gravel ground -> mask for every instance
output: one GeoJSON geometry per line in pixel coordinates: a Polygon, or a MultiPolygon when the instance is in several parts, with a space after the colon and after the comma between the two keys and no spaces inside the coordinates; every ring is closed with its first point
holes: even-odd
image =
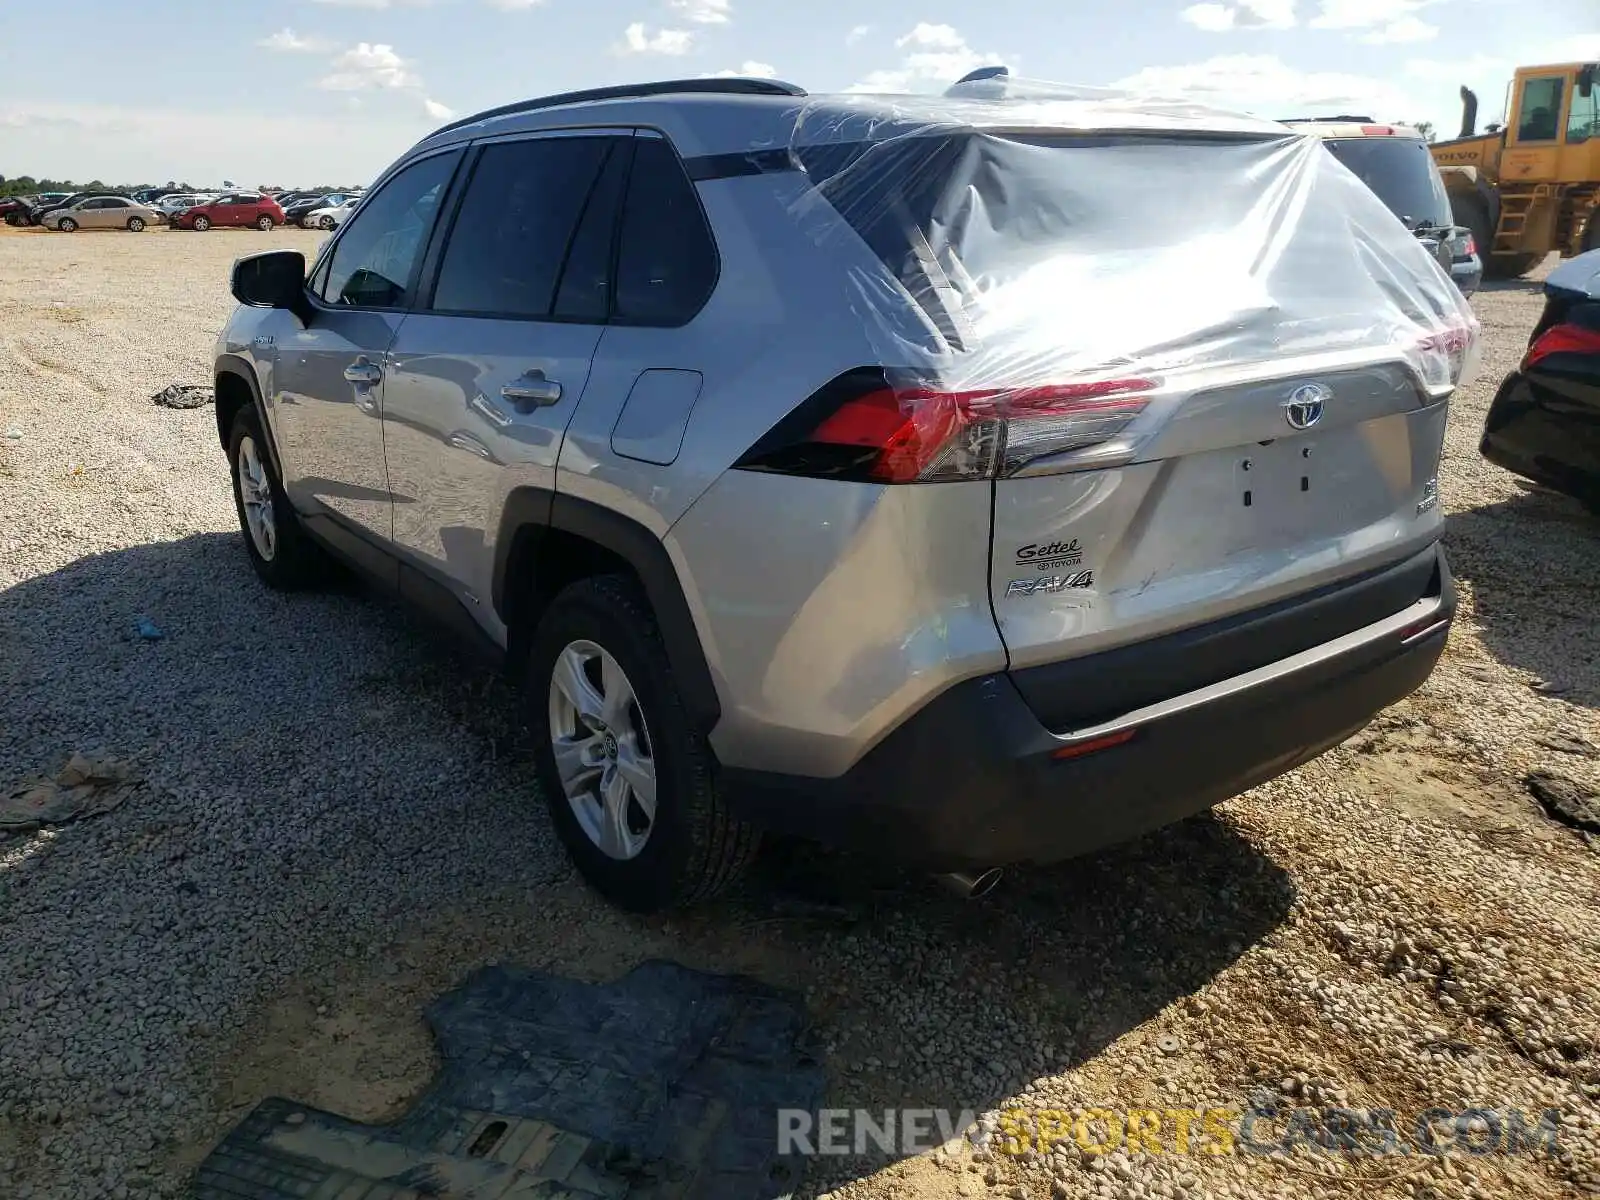
{"type": "Polygon", "coordinates": [[[1270,1095],[1290,1109],[1327,1102],[1412,1116],[1431,1106],[1562,1110],[1561,1155],[1256,1156],[954,1153],[817,1160],[805,1193],[845,1196],[1553,1196],[1586,1194],[1600,1166],[1599,856],[1584,835],[1547,819],[1522,782],[1535,769],[1598,785],[1600,526],[1569,501],[1526,488],[1476,455],[1476,438],[1493,385],[1514,364],[1541,303],[1535,285],[1511,285],[1479,296],[1488,343],[1484,377],[1457,399],[1441,482],[1464,607],[1444,662],[1427,686],[1345,746],[1201,819],[1084,862],[1014,875],[990,900],[970,905],[876,865],[780,847],[727,903],[682,919],[641,921],[608,911],[574,882],[532,796],[507,693],[402,613],[356,593],[280,598],[256,585],[239,544],[211,411],[157,408],[148,398],[169,383],[206,383],[210,345],[230,306],[223,280],[234,255],[272,243],[314,248],[310,233],[0,235],[0,788],[58,769],[72,751],[113,753],[145,780],[104,816],[0,841],[0,1197],[176,1196],[195,1161],[257,1099],[278,1093],[371,1121],[400,1112],[435,1069],[420,1007],[480,963],[509,960],[602,980],[654,955],[804,989],[829,1048],[833,1106],[973,1109],[990,1128],[1004,1107],[1243,1108],[1270,1095]]]}

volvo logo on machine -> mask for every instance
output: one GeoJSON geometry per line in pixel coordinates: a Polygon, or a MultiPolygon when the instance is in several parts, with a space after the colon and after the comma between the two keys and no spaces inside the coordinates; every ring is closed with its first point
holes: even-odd
{"type": "Polygon", "coordinates": [[[1319,383],[1308,383],[1295,388],[1284,405],[1285,417],[1291,427],[1298,430],[1309,429],[1321,420],[1326,402],[1332,398],[1332,390],[1319,383]]]}

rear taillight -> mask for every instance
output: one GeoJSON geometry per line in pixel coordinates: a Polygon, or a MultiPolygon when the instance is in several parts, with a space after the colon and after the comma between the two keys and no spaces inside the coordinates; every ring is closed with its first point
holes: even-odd
{"type": "Polygon", "coordinates": [[[1482,328],[1476,318],[1468,316],[1463,324],[1456,324],[1426,335],[1417,343],[1423,377],[1429,388],[1459,387],[1470,380],[1469,366],[1476,363],[1475,349],[1482,328]]]}
{"type": "Polygon", "coordinates": [[[1572,353],[1600,355],[1600,331],[1569,322],[1554,324],[1537,336],[1530,346],[1522,364],[1522,369],[1526,370],[1555,354],[1572,353]]]}
{"type": "Polygon", "coordinates": [[[1027,387],[951,390],[919,383],[895,383],[878,370],[849,373],[827,385],[751,449],[737,465],[746,469],[884,483],[908,483],[979,479],[1007,475],[1033,459],[1096,445],[1115,436],[1144,409],[1158,381],[1150,378],[1098,378],[1027,387]]]}
{"type": "Polygon", "coordinates": [[[1477,254],[1477,246],[1474,237],[1469,233],[1465,238],[1463,248],[1463,256],[1471,256],[1477,254]]]}

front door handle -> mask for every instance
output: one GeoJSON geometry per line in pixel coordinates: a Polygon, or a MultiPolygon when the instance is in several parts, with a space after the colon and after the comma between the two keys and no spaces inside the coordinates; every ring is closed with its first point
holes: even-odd
{"type": "Polygon", "coordinates": [[[539,407],[550,406],[560,401],[563,390],[558,382],[547,379],[541,371],[531,370],[519,379],[502,387],[501,396],[512,402],[519,413],[528,413],[539,407]]]}
{"type": "Polygon", "coordinates": [[[360,357],[353,363],[344,369],[343,375],[347,381],[360,386],[372,386],[378,384],[382,378],[382,369],[364,357],[360,357]]]}

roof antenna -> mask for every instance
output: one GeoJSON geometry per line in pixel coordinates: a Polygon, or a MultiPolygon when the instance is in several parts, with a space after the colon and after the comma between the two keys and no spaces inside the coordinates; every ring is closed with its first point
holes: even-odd
{"type": "Polygon", "coordinates": [[[1007,67],[1000,65],[977,67],[948,88],[944,94],[952,98],[974,98],[1005,99],[1010,73],[1007,67]]]}
{"type": "Polygon", "coordinates": [[[992,65],[978,68],[970,72],[957,81],[955,86],[992,79],[1009,77],[1009,69],[1002,65],[992,65]]]}

